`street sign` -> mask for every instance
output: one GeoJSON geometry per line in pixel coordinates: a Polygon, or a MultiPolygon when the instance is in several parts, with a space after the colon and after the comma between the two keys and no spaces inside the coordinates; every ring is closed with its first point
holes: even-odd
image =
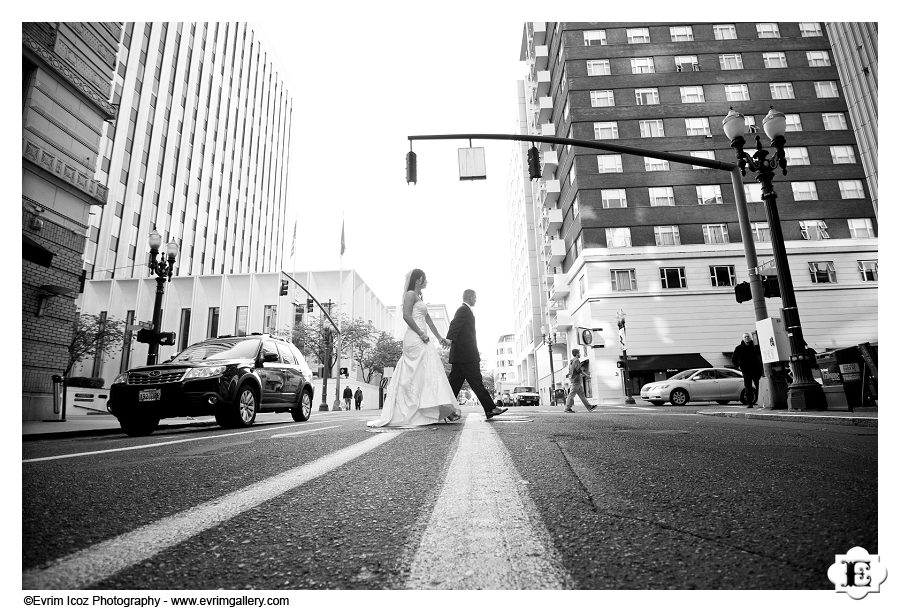
{"type": "Polygon", "coordinates": [[[775,262],[774,258],[754,267],[753,270],[756,274],[764,276],[769,275],[776,275],[777,271],[775,262]]]}
{"type": "Polygon", "coordinates": [[[126,331],[132,331],[142,329],[152,330],[153,326],[152,322],[137,322],[137,323],[126,325],[126,331]]]}
{"type": "Polygon", "coordinates": [[[471,147],[467,148],[458,148],[458,160],[460,180],[475,180],[486,179],[485,152],[483,147],[471,147]]]}

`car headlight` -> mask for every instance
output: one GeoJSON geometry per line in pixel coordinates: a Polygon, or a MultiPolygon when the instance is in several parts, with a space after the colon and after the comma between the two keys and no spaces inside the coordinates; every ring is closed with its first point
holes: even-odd
{"type": "Polygon", "coordinates": [[[193,368],[187,371],[184,377],[184,380],[198,378],[205,378],[219,376],[225,371],[226,367],[224,366],[218,366],[214,367],[203,367],[193,368]]]}
{"type": "Polygon", "coordinates": [[[117,376],[114,380],[112,384],[126,384],[128,381],[128,377],[127,373],[122,373],[117,376]]]}

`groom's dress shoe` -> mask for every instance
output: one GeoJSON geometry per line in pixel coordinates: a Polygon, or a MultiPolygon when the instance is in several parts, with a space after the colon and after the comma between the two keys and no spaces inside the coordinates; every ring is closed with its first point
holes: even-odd
{"type": "Polygon", "coordinates": [[[509,409],[507,408],[496,408],[490,412],[486,414],[486,419],[489,420],[494,417],[500,415],[504,413],[509,409]]]}

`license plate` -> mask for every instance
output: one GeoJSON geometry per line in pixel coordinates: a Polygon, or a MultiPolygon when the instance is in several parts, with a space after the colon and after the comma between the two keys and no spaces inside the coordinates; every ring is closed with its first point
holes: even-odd
{"type": "Polygon", "coordinates": [[[138,398],[140,402],[149,401],[157,401],[161,398],[161,393],[160,389],[145,389],[139,391],[138,398]]]}

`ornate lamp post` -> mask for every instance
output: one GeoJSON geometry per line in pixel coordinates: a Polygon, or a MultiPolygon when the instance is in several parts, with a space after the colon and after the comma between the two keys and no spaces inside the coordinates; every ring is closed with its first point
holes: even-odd
{"type": "MultiPolygon", "coordinates": [[[[322,337],[324,341],[324,355],[322,379],[322,391],[321,402],[319,406],[319,411],[328,411],[329,407],[327,400],[327,386],[331,365],[331,349],[333,340],[332,329],[327,328],[323,330],[322,337]]],[[[327,309],[330,318],[333,302],[330,300],[324,305],[327,309]]],[[[336,381],[336,387],[339,391],[339,385],[336,381]]]]}
{"type": "Polygon", "coordinates": [[[627,358],[626,335],[626,323],[624,310],[620,309],[617,312],[617,324],[619,331],[619,339],[622,350],[623,376],[623,384],[626,396],[625,400],[625,404],[636,404],[631,392],[631,383],[627,358]]]}
{"type": "Polygon", "coordinates": [[[548,348],[551,380],[550,399],[550,404],[555,406],[555,376],[553,358],[553,346],[556,342],[556,334],[554,330],[547,326],[542,326],[542,331],[543,339],[548,348]]]}
{"type": "Polygon", "coordinates": [[[774,169],[780,166],[783,176],[787,174],[787,164],[784,151],[786,122],[784,114],[771,107],[763,122],[763,128],[775,150],[774,156],[768,160],[770,152],[762,148],[760,137],[756,135],[756,151],[752,156],[744,151],[746,127],[743,115],[731,109],[723,121],[723,129],[736,153],[741,173],[745,176],[747,167],[756,174],[756,179],[762,187],[762,197],[765,204],[783,309],[783,316],[791,350],[790,363],[793,379],[788,388],[788,410],[825,410],[826,402],[823,389],[812,377],[795,297],[773,185],[774,169]]]}
{"type": "Polygon", "coordinates": [[[162,244],[162,236],[155,228],[149,234],[148,241],[150,249],[148,266],[151,275],[156,275],[157,286],[153,314],[153,327],[148,349],[147,365],[153,365],[157,364],[161,327],[162,300],[165,290],[165,282],[171,280],[178,251],[178,246],[174,241],[167,244],[165,254],[160,254],[159,250],[162,244]]]}

